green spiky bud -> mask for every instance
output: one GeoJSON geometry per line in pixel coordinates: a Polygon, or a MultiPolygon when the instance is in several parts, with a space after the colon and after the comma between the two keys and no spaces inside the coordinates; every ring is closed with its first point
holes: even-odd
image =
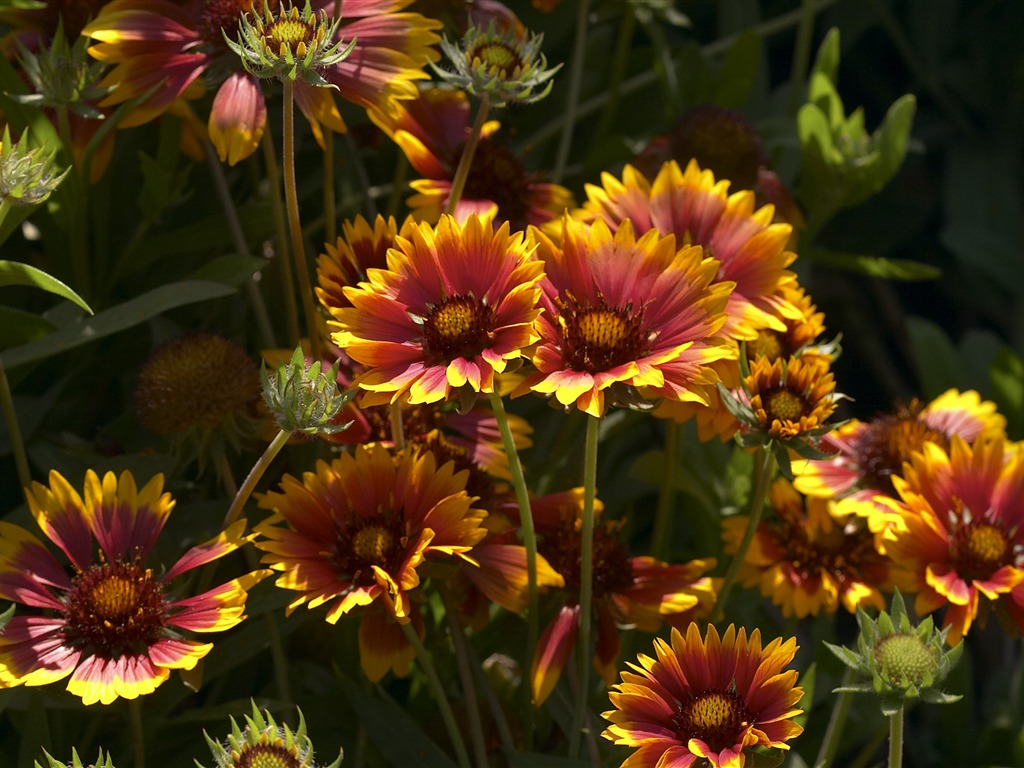
{"type": "Polygon", "coordinates": [[[240,58],[245,69],[257,78],[295,81],[299,77],[316,87],[333,87],[317,71],[341,62],[351,53],[356,41],[351,39],[346,46],[342,40],[334,41],[342,19],[330,20],[325,9],[318,15],[313,13],[309,0],[306,1],[303,11],[292,5],[283,4],[273,13],[265,1],[262,15],[255,11],[241,14],[238,40],[234,41],[224,35],[227,44],[240,58]]]}
{"type": "Polygon", "coordinates": [[[0,149],[0,203],[15,206],[30,206],[39,204],[45,201],[61,182],[69,170],[58,172],[53,161],[55,153],[46,153],[40,148],[28,148],[27,132],[23,133],[18,142],[13,142],[10,137],[9,128],[5,126],[0,149]]]}
{"type": "Polygon", "coordinates": [[[309,435],[337,433],[347,428],[352,423],[339,424],[333,423],[351,398],[352,392],[338,392],[337,383],[338,362],[326,372],[322,372],[320,360],[307,368],[301,346],[295,350],[289,364],[279,367],[273,378],[268,375],[264,366],[261,373],[264,400],[274,416],[280,429],[293,433],[301,433],[309,435]]]}
{"type": "Polygon", "coordinates": [[[43,766],[37,761],[34,762],[34,768],[115,768],[111,760],[109,753],[104,757],[102,749],[100,750],[97,758],[94,762],[86,764],[82,763],[77,751],[73,747],[72,752],[72,763],[65,763],[58,761],[54,758],[44,749],[43,752],[47,760],[47,765],[43,766]]]}

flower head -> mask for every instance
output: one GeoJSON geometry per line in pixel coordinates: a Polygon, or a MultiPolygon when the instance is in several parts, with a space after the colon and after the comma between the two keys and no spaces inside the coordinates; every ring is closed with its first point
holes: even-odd
{"type": "Polygon", "coordinates": [[[513,29],[498,29],[493,22],[485,29],[475,26],[469,26],[458,45],[445,38],[440,45],[453,69],[447,70],[433,66],[439,76],[456,87],[478,97],[486,95],[499,107],[512,103],[533,103],[547,96],[553,84],[551,80],[560,67],[548,68],[546,58],[541,51],[543,34],[523,34],[513,29]]]}
{"type": "MultiPolygon", "coordinates": [[[[762,595],[781,607],[784,616],[801,618],[821,612],[834,613],[840,605],[852,613],[859,606],[874,606],[880,611],[886,606],[881,591],[890,587],[889,561],[874,548],[874,537],[859,518],[842,521],[833,517],[828,500],[802,497],[786,479],[779,478],[769,488],[768,499],[773,515],[760,523],[740,572],[740,579],[747,586],[759,586],[762,595]]],[[[723,520],[723,536],[726,541],[725,552],[735,554],[750,520],[746,515],[735,515],[723,520]]]]}
{"type": "Polygon", "coordinates": [[[338,361],[328,372],[322,372],[322,363],[318,360],[307,368],[302,349],[297,347],[288,365],[279,366],[274,377],[268,376],[264,367],[261,373],[264,399],[281,430],[309,435],[324,434],[333,434],[347,429],[351,423],[338,423],[339,416],[351,397],[351,393],[338,393],[337,386],[338,361]]]}
{"type": "Polygon", "coordinates": [[[0,596],[35,610],[13,616],[0,637],[0,686],[45,685],[71,676],[66,689],[87,704],[108,704],[118,698],[132,699],[155,691],[173,669],[192,670],[213,646],[183,637],[183,631],[212,632],[227,630],[242,621],[247,591],[270,571],[255,571],[191,597],[176,596],[172,586],[179,576],[230,553],[249,541],[242,520],[207,542],[194,546],[164,572],[148,561],[175,501],[163,489],[163,477],[159,474],[139,489],[130,473],[108,473],[101,479],[91,470],[86,473],[83,496],[56,472],[51,472],[48,487],[35,482],[27,492],[30,509],[43,533],[60,549],[70,564],[71,574],[36,536],[14,524],[0,521],[0,596]]]}
{"type": "Polygon", "coordinates": [[[11,140],[8,126],[5,126],[0,146],[0,201],[12,206],[32,206],[44,202],[56,188],[67,174],[69,169],[58,172],[54,164],[55,152],[46,153],[40,148],[29,148],[27,131],[16,143],[11,140]]]}
{"type": "MultiPolygon", "coordinates": [[[[269,711],[260,709],[252,702],[252,716],[244,716],[245,728],[240,728],[232,716],[231,721],[231,733],[223,744],[214,740],[204,731],[204,735],[215,762],[213,768],[318,768],[313,758],[313,745],[306,732],[306,726],[302,712],[298,709],[299,725],[294,731],[287,724],[278,725],[269,711]]],[[[339,768],[343,759],[340,752],[338,758],[323,768],[339,768]]]]}
{"type": "Polygon", "coordinates": [[[748,638],[745,630],[730,625],[722,637],[712,624],[702,640],[696,624],[690,623],[685,636],[673,628],[670,643],[655,639],[655,658],[642,655],[621,674],[622,682],[614,686],[609,698],[615,708],[602,715],[612,723],[601,735],[616,744],[640,748],[628,758],[627,765],[648,768],[671,765],[683,768],[705,764],[719,768],[742,768],[747,762],[747,750],[759,746],[788,750],[787,742],[801,733],[803,728],[792,720],[802,711],[794,708],[804,691],[796,685],[797,671],[783,669],[792,661],[797,648],[795,639],[775,639],[762,648],[760,631],[756,628],[748,638]]]}
{"type": "Polygon", "coordinates": [[[1017,632],[1024,632],[1024,500],[1024,445],[1007,444],[1003,438],[979,439],[972,446],[958,436],[953,436],[949,452],[930,442],[905,465],[903,476],[892,479],[900,500],[883,500],[905,523],[886,530],[886,550],[895,564],[893,575],[896,586],[908,594],[916,594],[915,610],[920,616],[946,606],[943,626],[949,628],[949,644],[957,644],[977,618],[984,619],[991,608],[1005,608],[1017,632]]]}
{"type": "Polygon", "coordinates": [[[352,51],[355,45],[354,39],[345,46],[343,41],[335,38],[341,23],[340,19],[329,21],[326,10],[321,10],[318,16],[313,13],[309,0],[301,12],[297,6],[283,4],[274,11],[270,10],[269,2],[265,0],[262,17],[258,12],[244,13],[239,24],[237,42],[225,34],[225,41],[230,49],[239,56],[246,71],[260,79],[274,78],[294,81],[300,76],[311,85],[322,87],[331,85],[321,76],[320,71],[343,61],[352,51]]]}
{"type": "Polygon", "coordinates": [[[537,230],[532,231],[547,273],[542,283],[544,312],[539,321],[541,340],[533,359],[537,372],[528,376],[516,393],[532,390],[600,418],[610,404],[648,406],[660,398],[706,402],[706,393],[719,380],[707,364],[729,356],[731,351],[717,335],[725,320],[722,313],[732,284],[711,284],[718,266],[697,247],[677,248],[676,239],[650,231],[637,239],[628,221],[613,234],[604,221],[596,220],[591,228],[564,216],[561,247],[537,230]]]}
{"type": "Polygon", "coordinates": [[[369,270],[369,281],[343,290],[353,307],[332,311],[340,330],[332,335],[336,344],[367,369],[353,382],[364,390],[363,403],[369,405],[392,402],[429,403],[447,399],[454,390],[464,397],[493,392],[495,376],[523,356],[525,349],[537,340],[533,324],[539,312],[538,303],[543,264],[530,258],[531,249],[524,244],[521,232],[510,236],[507,223],[494,232],[491,224],[472,215],[464,226],[444,215],[436,228],[424,223],[414,228],[409,239],[397,238],[398,248],[389,251],[387,270],[369,270]]]}
{"type": "Polygon", "coordinates": [[[914,627],[909,620],[902,595],[897,591],[893,597],[891,613],[883,612],[873,620],[861,609],[856,610],[859,629],[856,652],[844,647],[826,643],[830,650],[849,667],[860,675],[861,680],[836,691],[866,692],[880,694],[882,713],[888,716],[906,702],[918,698],[930,703],[953,703],[962,697],[945,694],[934,686],[942,682],[958,661],[963,649],[962,642],[949,649],[944,646],[948,629],[936,630],[930,616],[914,627]]]}

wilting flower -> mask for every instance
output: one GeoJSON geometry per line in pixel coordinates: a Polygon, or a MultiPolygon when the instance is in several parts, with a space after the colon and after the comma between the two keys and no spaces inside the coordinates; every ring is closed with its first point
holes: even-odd
{"type": "Polygon", "coordinates": [[[903,476],[891,478],[901,501],[884,500],[903,519],[903,526],[890,528],[886,534],[886,550],[894,562],[894,584],[906,593],[916,594],[915,611],[920,616],[946,606],[943,625],[949,628],[948,643],[956,645],[978,617],[983,622],[991,608],[1005,608],[1018,632],[1024,632],[1024,503],[1024,444],[1008,444],[1002,437],[977,439],[972,447],[959,435],[952,436],[949,453],[933,442],[926,443],[921,451],[914,453],[904,468],[903,476]]]}
{"type": "MultiPolygon", "coordinates": [[[[54,758],[44,749],[43,752],[47,760],[47,764],[46,768],[115,768],[108,752],[105,758],[101,748],[95,761],[87,764],[83,764],[75,748],[72,748],[72,763],[67,763],[59,761],[54,758]]],[[[38,761],[34,761],[34,768],[45,768],[38,761]]]]}
{"type": "Polygon", "coordinates": [[[742,768],[747,762],[747,750],[760,746],[788,750],[788,741],[802,733],[803,728],[792,720],[803,711],[794,708],[804,691],[796,686],[797,670],[782,670],[792,661],[797,648],[795,639],[775,639],[762,649],[760,630],[754,629],[748,640],[745,629],[736,630],[731,624],[721,639],[714,625],[708,626],[706,638],[702,639],[696,624],[690,624],[685,637],[673,628],[670,644],[659,638],[655,640],[655,658],[640,654],[637,664],[631,664],[608,697],[615,708],[602,715],[612,723],[601,735],[616,744],[640,748],[622,764],[631,768],[710,766],[717,768],[742,768]]]}
{"type": "Polygon", "coordinates": [[[436,229],[425,223],[414,228],[409,239],[397,238],[398,248],[389,252],[389,270],[370,270],[369,281],[343,291],[353,306],[333,312],[340,330],[332,335],[336,344],[367,369],[353,382],[364,390],[364,405],[400,402],[429,403],[447,399],[454,389],[463,395],[494,392],[495,376],[523,356],[524,349],[538,339],[532,325],[537,316],[543,264],[530,258],[531,248],[524,244],[522,233],[510,235],[507,223],[495,232],[490,224],[472,215],[463,227],[449,216],[443,216],[436,229]]]}
{"type": "Polygon", "coordinates": [[[541,340],[533,359],[537,372],[528,376],[517,392],[531,391],[554,397],[562,406],[574,406],[596,417],[603,416],[609,404],[642,405],[660,398],[703,402],[719,380],[707,364],[730,356],[732,351],[717,335],[725,320],[722,314],[732,284],[711,284],[718,264],[704,257],[700,247],[677,247],[676,238],[649,231],[638,239],[627,221],[613,233],[601,219],[588,228],[565,216],[561,248],[538,230],[532,230],[547,274],[542,282],[544,312],[539,321],[541,340]]]}
{"type": "MultiPolygon", "coordinates": [[[[266,125],[266,104],[257,80],[242,69],[241,61],[231,52],[225,38],[237,40],[242,13],[254,10],[254,0],[186,0],[180,3],[145,0],[113,0],[82,32],[98,42],[89,49],[93,56],[114,66],[101,85],[115,87],[104,104],[118,104],[144,95],[155,88],[122,124],[139,125],[165,112],[179,98],[194,99],[202,95],[206,83],[218,88],[209,122],[210,136],[222,159],[235,163],[254,152],[266,125]]],[[[343,99],[369,109],[392,99],[413,98],[417,92],[415,81],[426,77],[421,68],[439,55],[432,48],[438,41],[438,23],[415,13],[401,12],[412,0],[345,0],[339,37],[356,43],[348,56],[317,74],[337,89],[343,99]]],[[[295,99],[321,141],[323,124],[335,132],[346,129],[329,89],[318,88],[297,81],[295,99]]],[[[312,4],[313,11],[332,10],[336,0],[318,0],[312,4]]]]}
{"type": "MultiPolygon", "coordinates": [[[[421,178],[409,182],[416,194],[406,201],[417,219],[436,222],[447,207],[453,179],[471,131],[468,100],[464,92],[438,89],[427,89],[415,101],[394,102],[388,110],[370,110],[370,118],[397,143],[421,178]]],[[[496,121],[488,121],[482,126],[480,141],[476,148],[463,191],[452,215],[462,223],[472,214],[494,215],[498,222],[509,222],[513,230],[522,230],[528,225],[539,226],[560,216],[565,209],[574,205],[571,191],[560,185],[544,182],[538,174],[527,171],[521,158],[495,136],[500,124],[496,121]]]]}
{"type": "Polygon", "coordinates": [[[245,350],[223,337],[201,333],[175,339],[157,349],[140,370],[134,394],[135,411],[141,424],[155,434],[173,436],[179,451],[195,453],[202,465],[212,457],[215,465],[227,444],[237,450],[244,439],[255,436],[259,430],[260,375],[256,364],[245,350]]]}
{"type": "MultiPolygon", "coordinates": [[[[739,573],[739,578],[745,586],[759,586],[761,594],[780,607],[784,616],[802,618],[822,612],[833,614],[841,604],[851,614],[860,606],[871,606],[883,611],[886,603],[880,591],[890,587],[889,561],[875,550],[873,536],[859,517],[840,522],[830,514],[830,501],[817,498],[806,499],[797,493],[789,481],[779,477],[770,487],[767,499],[772,513],[758,527],[739,573]]],[[[748,515],[734,515],[723,520],[723,536],[726,542],[725,553],[736,554],[748,524],[748,515]]]]}
{"type": "Polygon", "coordinates": [[[157,475],[139,490],[131,474],[106,474],[102,480],[91,470],[85,476],[84,498],[59,473],[51,471],[49,488],[35,482],[27,492],[29,506],[42,532],[67,556],[72,575],[34,535],[16,525],[0,521],[0,597],[37,610],[13,616],[0,637],[0,686],[45,685],[71,676],[66,689],[86,703],[110,703],[119,697],[130,699],[153,692],[174,669],[191,670],[212,648],[212,643],[198,643],[183,636],[183,632],[219,632],[242,622],[247,591],[270,571],[255,571],[191,597],[175,597],[172,586],[179,576],[222,557],[251,540],[243,534],[245,521],[239,521],[211,540],[193,547],[161,574],[147,561],[175,503],[163,489],[163,476],[157,475]]]}
{"type": "MultiPolygon", "coordinates": [[[[269,768],[317,768],[314,758],[312,742],[306,733],[306,726],[302,712],[298,709],[299,725],[294,731],[287,724],[278,725],[268,710],[261,711],[252,701],[252,716],[244,716],[245,728],[240,728],[232,716],[231,721],[231,733],[224,744],[213,740],[204,730],[204,735],[215,762],[213,768],[255,768],[265,766],[269,768]]],[[[323,768],[339,768],[343,759],[340,752],[338,758],[323,768]]]]}
{"type": "Polygon", "coordinates": [[[441,47],[453,69],[449,70],[433,65],[434,70],[444,80],[459,89],[478,97],[485,96],[493,100],[494,106],[505,106],[512,103],[529,104],[544,98],[551,91],[553,77],[560,67],[548,68],[546,58],[541,51],[543,35],[498,28],[493,22],[485,29],[471,25],[457,45],[446,38],[441,41],[441,47]]]}
{"type": "Polygon", "coordinates": [[[866,692],[880,695],[882,713],[887,716],[894,714],[906,703],[919,698],[928,703],[950,703],[958,701],[962,696],[945,694],[935,686],[943,681],[958,661],[963,649],[963,642],[950,649],[944,647],[948,629],[936,630],[930,616],[915,627],[910,623],[902,595],[898,591],[894,594],[891,615],[883,611],[876,619],[870,619],[862,609],[857,609],[857,619],[860,630],[857,642],[858,652],[826,642],[826,646],[853,671],[859,674],[860,679],[833,692],[866,692]]]}
{"type": "Polygon", "coordinates": [[[891,525],[901,525],[900,518],[888,507],[875,501],[878,496],[897,497],[892,478],[901,476],[904,463],[930,442],[946,451],[953,436],[958,435],[970,444],[980,436],[1001,436],[1005,434],[1005,418],[996,412],[995,404],[981,399],[976,391],[961,392],[950,389],[926,405],[916,400],[890,414],[880,415],[866,421],[851,420],[822,437],[822,449],[836,455],[828,460],[793,461],[794,484],[801,493],[816,497],[837,499],[836,512],[843,516],[853,513],[866,517],[871,530],[880,536],[891,525]]]}
{"type": "MultiPolygon", "coordinates": [[[[594,666],[608,685],[612,684],[620,648],[618,624],[634,626],[643,631],[654,632],[665,622],[681,622],[709,612],[714,603],[716,592],[711,578],[704,575],[715,566],[714,558],[673,565],[648,556],[631,556],[621,533],[624,521],[601,520],[602,507],[598,501],[593,546],[593,602],[596,619],[596,642],[594,666]]],[[[564,593],[558,593],[559,609],[542,634],[532,662],[531,681],[534,703],[542,704],[554,689],[576,642],[580,621],[580,565],[583,492],[580,488],[536,498],[531,504],[535,527],[539,538],[539,560],[548,563],[564,584],[564,593]]],[[[503,510],[511,520],[518,521],[518,508],[510,502],[503,510]]],[[[514,529],[505,533],[506,538],[515,534],[514,529]]]]}
{"type": "Polygon", "coordinates": [[[431,453],[406,452],[396,457],[382,445],[356,446],[354,453],[345,453],[331,463],[318,461],[315,472],[305,472],[301,480],[286,474],[278,489],[258,496],[260,507],[276,513],[255,528],[260,537],[255,545],[267,553],[262,560],[279,573],[276,586],[299,593],[288,606],[289,613],[305,603],[311,609],[328,603],[325,619],[332,624],[357,607],[379,602],[396,621],[409,622],[411,609],[410,592],[420,584],[419,568],[429,560],[440,558],[471,559],[470,550],[487,534],[481,524],[487,513],[472,506],[474,500],[465,493],[466,472],[455,472],[452,462],[439,466],[431,453]]]}

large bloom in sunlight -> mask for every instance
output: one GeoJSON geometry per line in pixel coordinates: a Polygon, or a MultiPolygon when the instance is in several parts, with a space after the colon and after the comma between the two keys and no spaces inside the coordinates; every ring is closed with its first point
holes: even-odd
{"type": "Polygon", "coordinates": [[[916,400],[890,414],[882,414],[866,421],[850,420],[822,438],[822,449],[836,456],[825,460],[794,460],[793,467],[795,488],[806,495],[837,500],[836,511],[841,517],[852,513],[867,518],[871,530],[880,536],[891,525],[901,525],[900,519],[889,506],[875,502],[876,497],[897,497],[892,479],[901,476],[904,463],[929,442],[948,450],[952,436],[958,435],[970,444],[980,436],[1001,436],[1005,434],[1005,418],[997,412],[994,402],[983,401],[976,391],[960,392],[951,388],[926,405],[916,400]]]}
{"type": "Polygon", "coordinates": [[[218,632],[242,622],[247,591],[270,571],[255,571],[191,597],[180,597],[173,585],[181,575],[236,550],[252,537],[243,536],[245,522],[241,520],[211,540],[191,548],[164,572],[148,559],[175,503],[163,489],[163,476],[157,475],[139,490],[131,474],[106,474],[101,480],[91,469],[86,475],[82,496],[58,472],[51,472],[48,487],[35,482],[27,492],[30,509],[44,535],[60,549],[71,567],[63,565],[37,537],[17,525],[0,521],[0,597],[31,609],[14,616],[0,635],[0,686],[45,685],[71,676],[66,689],[87,704],[108,704],[118,698],[132,699],[153,692],[174,669],[191,670],[212,648],[212,643],[199,643],[185,637],[184,632],[218,632]]]}
{"type": "Polygon", "coordinates": [[[622,768],[688,768],[704,764],[719,768],[743,768],[747,763],[746,750],[759,746],[789,750],[787,742],[801,734],[804,728],[792,720],[802,711],[794,708],[804,693],[797,685],[797,670],[783,670],[793,659],[797,648],[795,639],[775,639],[763,648],[758,628],[747,637],[746,631],[730,625],[722,637],[712,624],[702,640],[696,624],[690,624],[685,636],[673,628],[670,642],[655,639],[655,658],[640,654],[637,665],[631,663],[609,696],[613,709],[602,715],[612,723],[601,735],[617,744],[639,748],[622,763],[622,768]]]}
{"type": "Polygon", "coordinates": [[[481,523],[487,513],[472,506],[473,499],[465,493],[466,472],[456,472],[451,462],[439,466],[431,453],[404,453],[396,457],[382,445],[374,445],[343,454],[329,464],[319,460],[315,472],[306,472],[301,479],[286,474],[278,490],[259,495],[259,506],[275,513],[258,526],[256,546],[267,553],[262,560],[280,574],[276,586],[299,593],[288,606],[289,613],[305,603],[310,609],[329,603],[325,619],[332,624],[355,608],[379,601],[396,620],[408,621],[411,607],[409,593],[421,583],[418,568],[431,557],[472,559],[467,553],[487,534],[481,523]]]}
{"type": "Polygon", "coordinates": [[[544,313],[539,322],[541,340],[533,359],[537,372],[526,377],[517,394],[531,390],[600,418],[610,404],[640,404],[665,399],[707,402],[707,393],[719,380],[708,364],[728,357],[735,352],[717,336],[726,318],[722,314],[732,283],[712,283],[718,266],[696,246],[677,247],[676,238],[649,231],[638,239],[627,221],[614,232],[600,219],[589,228],[565,216],[560,247],[539,230],[530,230],[538,242],[538,256],[544,263],[546,276],[542,283],[544,313]]]}
{"type": "MultiPolygon", "coordinates": [[[[715,566],[715,559],[696,560],[682,564],[669,564],[648,556],[632,556],[620,533],[625,521],[602,520],[599,501],[595,510],[593,601],[595,614],[596,642],[593,662],[596,669],[609,686],[613,681],[620,648],[619,624],[654,633],[665,621],[680,623],[711,612],[717,591],[711,578],[704,575],[715,566]]],[[[580,570],[583,491],[578,488],[537,498],[531,504],[535,527],[539,538],[539,560],[547,563],[564,583],[564,591],[556,593],[559,608],[541,635],[531,666],[531,683],[534,703],[540,706],[554,689],[576,643],[580,621],[580,570]]],[[[511,520],[518,521],[517,507],[510,502],[503,510],[511,520]]]]}
{"type": "MultiPolygon", "coordinates": [[[[412,181],[410,185],[416,193],[407,201],[416,219],[435,222],[447,208],[453,179],[470,133],[470,104],[464,92],[457,90],[428,89],[415,101],[393,102],[386,109],[370,110],[370,118],[397,143],[421,178],[412,181]]],[[[463,192],[452,215],[461,222],[471,214],[494,215],[498,222],[509,222],[513,230],[525,229],[527,225],[540,225],[560,217],[564,210],[574,205],[571,192],[563,186],[543,181],[538,174],[528,172],[519,156],[495,137],[499,122],[491,120],[482,125],[480,142],[477,146],[463,192]]]]}
{"type": "Polygon", "coordinates": [[[949,451],[930,441],[905,464],[903,476],[891,478],[901,501],[885,500],[902,518],[904,525],[888,529],[886,548],[895,565],[893,574],[895,585],[904,592],[916,594],[915,611],[921,616],[946,606],[944,626],[951,628],[946,640],[953,646],[967,633],[976,618],[985,619],[991,607],[1006,607],[1019,633],[1024,630],[1024,444],[1008,444],[1002,437],[979,439],[971,446],[959,435],[952,436],[949,451]]]}
{"type": "Polygon", "coordinates": [[[531,258],[532,248],[525,244],[522,233],[510,235],[507,223],[494,232],[491,223],[472,215],[463,226],[445,215],[435,228],[423,222],[412,230],[410,238],[397,237],[397,248],[388,252],[388,270],[369,270],[369,281],[343,290],[352,306],[331,311],[340,330],[332,335],[335,343],[353,359],[367,368],[353,382],[364,390],[363,403],[369,405],[398,402],[429,403],[447,399],[453,390],[493,393],[495,376],[523,355],[524,349],[538,340],[533,326],[537,315],[543,264],[531,258]]]}
{"type": "MultiPolygon", "coordinates": [[[[121,124],[138,125],[164,113],[178,98],[198,98],[208,85],[218,88],[209,122],[210,136],[222,158],[234,163],[254,152],[266,125],[266,105],[259,82],[243,70],[240,60],[228,48],[223,38],[237,39],[240,14],[254,10],[254,0],[113,0],[82,32],[98,42],[89,49],[93,56],[113,66],[102,85],[115,86],[105,104],[119,104],[138,97],[146,97],[121,124]]],[[[441,24],[416,13],[402,11],[413,0],[344,0],[340,37],[357,42],[349,57],[319,73],[346,100],[368,109],[394,99],[413,98],[418,93],[415,81],[426,77],[421,67],[439,57],[433,47],[440,41],[435,31],[441,24]]],[[[338,132],[346,130],[330,90],[296,83],[296,100],[320,140],[323,126],[338,132]]],[[[313,11],[333,11],[335,0],[316,0],[313,11]]],[[[262,3],[255,3],[256,11],[262,10],[262,3]]]]}
{"type": "MultiPolygon", "coordinates": [[[[822,612],[833,614],[840,605],[853,614],[858,606],[885,610],[887,604],[881,592],[890,588],[889,560],[875,550],[873,536],[859,517],[840,522],[831,515],[829,500],[802,497],[786,479],[778,478],[770,487],[767,500],[772,514],[760,523],[739,573],[739,578],[746,587],[758,586],[762,595],[780,607],[784,616],[802,618],[822,612]]],[[[747,515],[734,515],[723,520],[723,534],[726,554],[736,554],[750,520],[747,515]]]]}
{"type": "Polygon", "coordinates": [[[584,222],[604,221],[614,230],[628,220],[639,235],[653,229],[664,235],[674,234],[678,242],[699,245],[719,263],[716,280],[735,282],[726,310],[727,320],[723,333],[733,339],[753,340],[760,328],[772,328],[783,333],[786,329],[782,317],[800,318],[800,312],[779,291],[779,287],[794,283],[796,277],[787,268],[797,256],[785,249],[792,230],[788,224],[772,223],[774,209],[770,204],[754,211],[754,193],[746,189],[728,195],[729,180],[716,181],[712,172],[700,168],[694,160],[689,163],[684,172],[675,161],[666,162],[652,182],[631,166],[626,166],[621,181],[608,173],[602,174],[602,186],[586,185],[588,200],[572,215],[584,222]]]}

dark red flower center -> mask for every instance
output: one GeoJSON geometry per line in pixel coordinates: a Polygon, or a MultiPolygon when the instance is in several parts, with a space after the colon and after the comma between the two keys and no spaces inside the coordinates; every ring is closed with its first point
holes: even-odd
{"type": "MultiPolygon", "coordinates": [[[[968,579],[988,579],[1000,568],[1013,562],[1015,558],[1015,551],[1012,540],[1002,529],[982,520],[970,522],[957,528],[951,537],[950,547],[952,563],[957,573],[968,579]]],[[[952,513],[958,517],[963,513],[959,499],[954,499],[956,508],[952,513]]]]}
{"type": "MultiPolygon", "coordinates": [[[[470,171],[465,184],[463,198],[470,200],[492,200],[498,207],[498,217],[500,221],[508,221],[513,231],[526,228],[531,204],[530,180],[520,160],[507,148],[492,139],[485,138],[480,141],[474,154],[470,171]]],[[[455,157],[461,157],[464,148],[460,148],[455,157]]]]}
{"type": "Polygon", "coordinates": [[[893,475],[901,475],[904,461],[908,461],[913,453],[922,450],[926,442],[934,442],[944,449],[948,449],[948,438],[944,433],[929,426],[919,417],[924,407],[915,400],[910,406],[893,415],[882,416],[870,422],[852,444],[856,457],[856,461],[865,485],[891,495],[896,495],[891,479],[893,475]]]}
{"type": "Polygon", "coordinates": [[[490,343],[494,317],[493,308],[471,295],[454,295],[431,307],[423,324],[423,334],[427,351],[435,361],[450,361],[460,357],[471,359],[482,352],[490,343]]]}
{"type": "MultiPolygon", "coordinates": [[[[239,22],[242,13],[251,11],[253,7],[253,0],[206,0],[198,16],[197,25],[197,30],[204,43],[215,51],[226,51],[227,47],[224,41],[224,33],[233,40],[237,39],[239,22]]],[[[262,1],[258,6],[262,9],[262,1]]]]}
{"type": "Polygon", "coordinates": [[[647,337],[643,324],[643,308],[635,311],[632,303],[620,308],[610,307],[599,294],[596,304],[579,301],[568,291],[565,299],[555,300],[559,307],[562,330],[562,351],[568,366],[574,370],[595,373],[609,370],[646,356],[647,337]]]}
{"type": "Polygon", "coordinates": [[[859,529],[851,533],[836,525],[826,532],[818,531],[813,535],[808,529],[808,521],[805,515],[797,513],[778,512],[778,516],[768,524],[775,530],[775,538],[782,551],[782,559],[805,580],[819,578],[827,572],[841,584],[854,580],[864,580],[862,569],[881,564],[882,560],[875,550],[873,535],[868,531],[859,529]]]}
{"type": "Polygon", "coordinates": [[[368,519],[355,519],[339,529],[335,542],[334,561],[340,574],[349,577],[356,586],[367,586],[375,583],[373,565],[392,575],[397,574],[407,554],[409,535],[406,525],[398,514],[380,514],[368,519]]]}
{"type": "Polygon", "coordinates": [[[677,713],[671,720],[681,742],[685,743],[694,738],[703,740],[714,753],[736,745],[740,741],[744,730],[750,726],[752,718],[744,703],[735,691],[721,691],[712,689],[691,696],[686,702],[677,704],[677,713]]]}
{"type": "Polygon", "coordinates": [[[304,760],[300,760],[294,749],[288,749],[281,746],[266,744],[246,745],[231,762],[231,768],[301,768],[306,764],[304,760]]]}
{"type": "Polygon", "coordinates": [[[764,392],[762,399],[769,425],[775,420],[782,422],[798,422],[801,418],[812,410],[812,405],[800,394],[784,386],[764,392]]]}
{"type": "Polygon", "coordinates": [[[125,655],[143,652],[160,638],[167,611],[162,585],[157,581],[151,569],[144,569],[138,562],[114,562],[95,565],[75,576],[72,581],[72,586],[65,598],[65,622],[64,635],[69,645],[105,658],[115,658],[125,655]]]}
{"type": "MultiPolygon", "coordinates": [[[[633,571],[628,551],[619,534],[624,521],[609,521],[604,524],[595,525],[593,540],[593,596],[597,598],[624,591],[634,583],[633,571]]],[[[575,592],[579,590],[581,582],[581,536],[575,517],[567,517],[557,529],[545,532],[537,548],[556,572],[563,576],[566,588],[575,592]]]]}

